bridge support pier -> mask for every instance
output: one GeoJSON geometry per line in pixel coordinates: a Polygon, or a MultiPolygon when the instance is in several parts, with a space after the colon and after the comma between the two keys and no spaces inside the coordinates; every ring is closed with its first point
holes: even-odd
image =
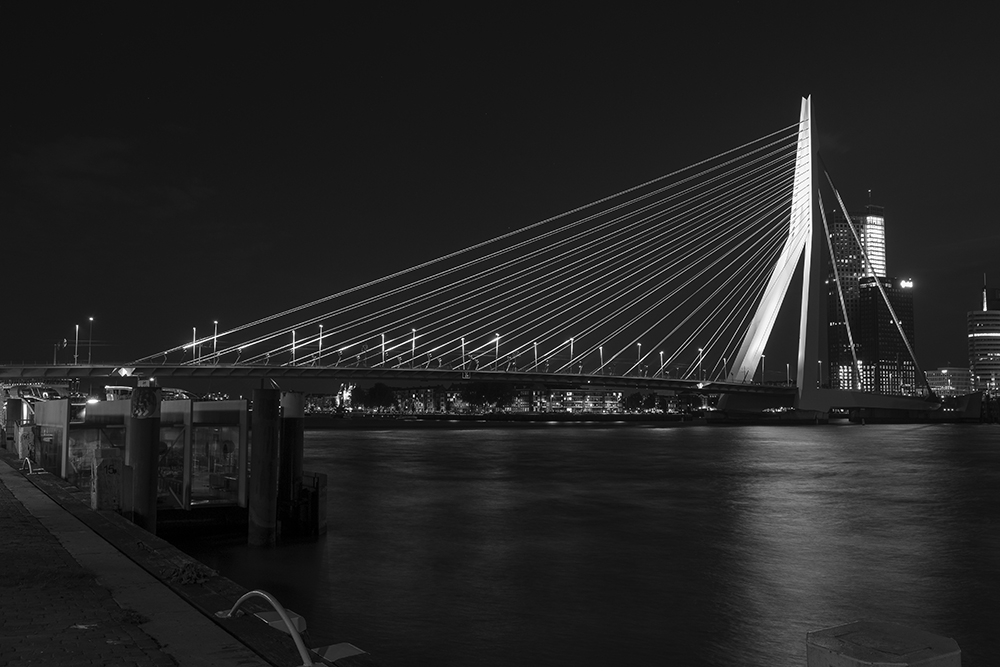
{"type": "Polygon", "coordinates": [[[249,546],[272,546],[276,543],[277,523],[277,496],[279,453],[279,419],[280,391],[276,389],[254,389],[253,394],[253,407],[249,494],[248,541],[249,546]]]}

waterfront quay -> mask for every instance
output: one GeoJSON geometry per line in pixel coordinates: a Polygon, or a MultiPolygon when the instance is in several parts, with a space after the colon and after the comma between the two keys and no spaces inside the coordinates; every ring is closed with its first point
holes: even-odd
{"type": "MultiPolygon", "coordinates": [[[[272,610],[253,599],[241,605],[246,615],[224,619],[215,618],[216,611],[229,610],[246,590],[114,512],[90,510],[84,493],[47,472],[27,473],[13,454],[0,449],[0,560],[4,564],[0,584],[0,665],[97,665],[124,664],[145,666],[194,665],[284,666],[304,664],[289,635],[262,624],[252,613],[272,610]]],[[[352,656],[332,663],[343,666],[373,664],[362,656],[352,656]]],[[[313,656],[316,664],[329,664],[313,656]]]]}

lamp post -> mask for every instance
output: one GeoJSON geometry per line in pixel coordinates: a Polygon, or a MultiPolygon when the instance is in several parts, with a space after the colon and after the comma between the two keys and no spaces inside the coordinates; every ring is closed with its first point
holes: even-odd
{"type": "Polygon", "coordinates": [[[727,357],[723,357],[723,380],[728,381],[727,361],[727,357]]]}
{"type": "Polygon", "coordinates": [[[92,364],[92,352],[93,328],[94,318],[89,316],[89,326],[88,349],[88,365],[92,364]]]}
{"type": "Polygon", "coordinates": [[[411,332],[411,368],[415,368],[415,345],[416,329],[412,327],[411,332]]]}
{"type": "MultiPolygon", "coordinates": [[[[319,324],[318,350],[317,355],[317,363],[321,364],[322,353],[323,331],[323,325],[319,324]]],[[[367,365],[367,359],[366,362],[367,365]]]]}
{"type": "Polygon", "coordinates": [[[786,362],[786,385],[790,385],[790,363],[786,362]]]}
{"type": "Polygon", "coordinates": [[[570,360],[569,362],[571,365],[574,357],[574,339],[572,336],[569,340],[570,348],[570,360]]]}
{"type": "Polygon", "coordinates": [[[461,363],[460,368],[464,371],[466,362],[465,357],[466,352],[465,351],[465,337],[461,337],[461,363]]]}
{"type": "Polygon", "coordinates": [[[766,366],[766,354],[761,354],[761,385],[765,384],[766,366]]]}
{"type": "Polygon", "coordinates": [[[603,373],[604,364],[603,357],[603,346],[599,346],[600,369],[603,373]]]}
{"type": "Polygon", "coordinates": [[[658,372],[662,378],[664,362],[663,359],[664,352],[662,350],[659,352],[660,362],[660,366],[658,372]]]}
{"type": "Polygon", "coordinates": [[[703,348],[698,348],[698,380],[699,382],[703,381],[702,361],[703,359],[703,348]]]}
{"type": "Polygon", "coordinates": [[[192,342],[193,360],[196,364],[198,360],[197,347],[197,340],[196,327],[192,327],[192,342]]]}
{"type": "Polygon", "coordinates": [[[78,355],[79,333],[79,324],[75,324],[75,332],[74,355],[74,365],[78,365],[78,355]]]}
{"type": "MultiPolygon", "coordinates": [[[[641,342],[637,342],[637,369],[641,363],[641,342]]],[[[641,375],[641,370],[640,373],[641,375]]]]}
{"type": "Polygon", "coordinates": [[[383,332],[381,335],[381,363],[384,367],[386,361],[385,354],[385,335],[383,332]]]}
{"type": "Polygon", "coordinates": [[[821,388],[822,384],[822,360],[817,360],[818,367],[817,382],[817,389],[821,388]]]}
{"type": "Polygon", "coordinates": [[[499,370],[499,344],[500,336],[499,334],[495,334],[495,370],[499,370]]]}
{"type": "Polygon", "coordinates": [[[533,370],[537,372],[538,360],[538,345],[537,341],[533,342],[534,354],[534,366],[533,370]]]}
{"type": "Polygon", "coordinates": [[[295,331],[294,328],[291,332],[292,341],[291,346],[291,359],[293,366],[296,362],[296,338],[295,331]]]}
{"type": "Polygon", "coordinates": [[[218,326],[218,321],[214,319],[213,323],[214,327],[213,340],[213,362],[217,364],[218,363],[217,352],[218,326]]]}

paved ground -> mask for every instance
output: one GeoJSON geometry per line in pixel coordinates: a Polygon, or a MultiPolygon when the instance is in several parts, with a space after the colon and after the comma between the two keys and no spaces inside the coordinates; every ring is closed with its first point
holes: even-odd
{"type": "Polygon", "coordinates": [[[269,664],[116,549],[32,484],[4,459],[0,461],[0,665],[55,665],[66,667],[98,665],[182,666],[221,665],[261,666],[269,664]]]}

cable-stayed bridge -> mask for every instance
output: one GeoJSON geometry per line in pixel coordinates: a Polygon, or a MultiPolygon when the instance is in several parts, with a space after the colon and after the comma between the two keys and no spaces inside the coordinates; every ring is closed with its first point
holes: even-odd
{"type": "MultiPolygon", "coordinates": [[[[647,182],[489,240],[319,299],[223,330],[126,363],[97,367],[9,367],[0,371],[6,378],[137,374],[161,377],[403,379],[434,382],[481,380],[673,389],[753,396],[748,409],[772,400],[804,410],[827,411],[832,407],[924,405],[919,399],[891,398],[825,389],[819,339],[825,325],[825,273],[822,254],[829,238],[814,158],[811,101],[803,98],[798,121],[755,140],[647,182]],[[794,384],[788,364],[786,386],[766,382],[765,350],[795,275],[801,285],[794,384]]],[[[882,292],[900,334],[899,320],[882,292]]],[[[847,210],[829,180],[833,198],[847,210]]]]}

